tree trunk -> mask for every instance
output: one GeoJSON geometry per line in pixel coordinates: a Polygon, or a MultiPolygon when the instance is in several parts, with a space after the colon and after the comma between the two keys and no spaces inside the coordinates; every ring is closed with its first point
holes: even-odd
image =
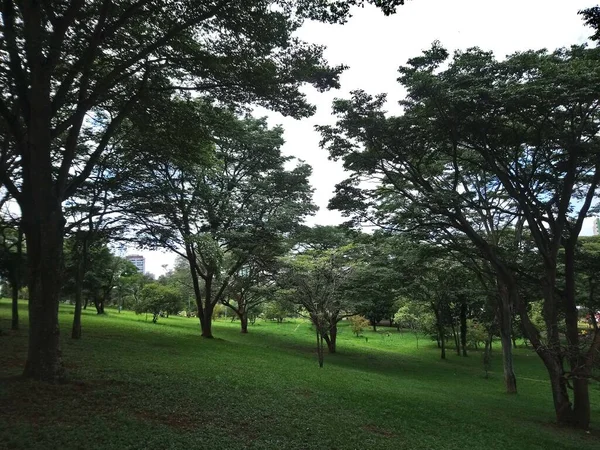
{"type": "Polygon", "coordinates": [[[18,302],[19,286],[15,283],[11,284],[12,298],[12,311],[11,330],[19,330],[19,321],[18,302]]]}
{"type": "MultiPolygon", "coordinates": [[[[212,316],[214,309],[214,305],[207,300],[205,303],[204,308],[201,316],[199,311],[201,330],[201,336],[204,338],[213,339],[212,330],[212,316]]],[[[210,298],[207,295],[206,299],[210,298]]]]}
{"type": "Polygon", "coordinates": [[[19,329],[19,318],[18,303],[19,291],[21,286],[22,276],[22,254],[23,232],[22,227],[19,225],[16,247],[16,262],[15,267],[12,268],[13,273],[12,280],[12,314],[11,329],[15,331],[19,329]]]}
{"type": "Polygon", "coordinates": [[[446,359],[446,344],[444,332],[442,326],[442,329],[440,333],[441,349],[441,359],[446,359]]]}
{"type": "Polygon", "coordinates": [[[446,347],[445,332],[443,324],[443,320],[441,312],[435,303],[431,304],[436,320],[436,325],[438,337],[438,346],[441,350],[441,359],[446,359],[446,347]]]}
{"type": "Polygon", "coordinates": [[[583,355],[580,347],[578,313],[576,302],[575,271],[575,244],[569,241],[569,245],[565,245],[565,294],[563,298],[563,302],[565,313],[566,334],[567,342],[567,357],[571,371],[571,376],[573,392],[573,409],[572,426],[588,430],[589,426],[591,413],[589,394],[589,378],[591,371],[591,362],[583,355]]]}
{"type": "Polygon", "coordinates": [[[78,263],[75,284],[75,307],[72,330],[72,339],[80,339],[82,334],[81,326],[82,304],[83,281],[87,256],[87,240],[85,237],[82,243],[82,251],[78,263]]]}
{"type": "Polygon", "coordinates": [[[455,350],[458,356],[461,354],[460,349],[459,337],[457,333],[456,328],[454,323],[454,319],[452,319],[451,326],[454,340],[455,346],[455,350]]]}
{"type": "Polygon", "coordinates": [[[502,330],[502,326],[500,331],[501,337],[501,343],[503,358],[504,377],[506,390],[508,394],[517,394],[517,389],[516,378],[514,372],[512,350],[510,335],[506,335],[506,330],[502,330]]]}
{"type": "Polygon", "coordinates": [[[506,392],[510,394],[517,394],[517,389],[516,378],[514,371],[511,334],[512,328],[511,295],[510,297],[508,282],[498,279],[498,318],[500,333],[503,358],[503,367],[506,392]]]}
{"type": "MultiPolygon", "coordinates": [[[[27,241],[27,255],[29,274],[29,343],[27,360],[24,372],[24,377],[50,382],[59,382],[65,379],[65,373],[61,358],[59,338],[58,312],[63,244],[64,221],[59,201],[53,204],[44,194],[39,196],[43,198],[36,198],[30,207],[22,205],[24,230],[27,241]]],[[[53,191],[49,186],[45,188],[53,191]]]]}
{"type": "Polygon", "coordinates": [[[320,368],[322,368],[324,363],[323,339],[323,334],[325,333],[322,333],[319,326],[316,326],[317,351],[318,357],[318,363],[320,368]]]}
{"type": "Polygon", "coordinates": [[[337,330],[337,324],[333,324],[335,325],[330,326],[328,337],[326,333],[325,337],[328,348],[328,352],[331,354],[336,353],[337,330]]]}
{"type": "Polygon", "coordinates": [[[104,314],[103,307],[103,303],[100,297],[98,297],[95,293],[94,297],[93,302],[96,309],[98,315],[104,314]]]}
{"type": "Polygon", "coordinates": [[[460,341],[462,349],[462,356],[465,357],[467,356],[467,306],[465,302],[462,302],[460,310],[460,341]]]}
{"type": "Polygon", "coordinates": [[[248,314],[247,312],[243,312],[238,316],[240,317],[241,327],[241,333],[245,334],[248,333],[248,314]]]}

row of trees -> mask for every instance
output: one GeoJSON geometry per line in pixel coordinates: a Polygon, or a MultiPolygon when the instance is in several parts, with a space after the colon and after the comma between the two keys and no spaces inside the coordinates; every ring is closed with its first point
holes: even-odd
{"type": "MultiPolygon", "coordinates": [[[[0,58],[0,183],[20,211],[20,226],[26,236],[29,297],[29,342],[25,376],[53,382],[63,379],[65,374],[59,343],[58,308],[61,289],[61,265],[67,218],[64,207],[73,198],[84,195],[86,182],[97,172],[97,181],[113,173],[103,165],[113,150],[126,143],[128,125],[136,122],[133,116],[146,117],[148,127],[161,128],[161,115],[172,108],[174,97],[184,97],[191,91],[207,105],[212,103],[238,111],[257,104],[294,117],[306,117],[315,111],[299,88],[307,83],[322,91],[337,86],[343,66],[331,67],[323,57],[323,47],[303,42],[293,34],[307,19],[331,23],[344,23],[352,6],[373,2],[389,15],[404,1],[345,0],[337,2],[261,0],[244,1],[142,0],[113,1],[109,0],[44,2],[3,0],[1,5],[0,58]]],[[[213,302],[212,296],[200,305],[202,310],[213,302]]],[[[206,273],[195,269],[199,277],[212,278],[206,273]]],[[[185,144],[185,135],[179,135],[179,143],[185,144]]],[[[158,157],[148,150],[148,159],[158,157]]],[[[205,323],[206,335],[211,331],[205,323]]]]}
{"type": "MultiPolygon", "coordinates": [[[[407,92],[402,115],[393,117],[385,113],[386,96],[356,91],[349,100],[336,100],[333,107],[338,119],[337,125],[320,127],[324,144],[333,158],[342,160],[351,176],[339,185],[330,206],[343,211],[356,225],[374,224],[392,232],[419,232],[435,252],[452,250],[460,264],[469,268],[470,279],[478,279],[493,296],[504,355],[505,380],[508,392],[517,392],[510,348],[513,312],[517,313],[520,326],[549,372],[557,422],[587,428],[590,420],[589,382],[600,351],[600,331],[584,336],[579,329],[577,274],[579,237],[585,217],[598,210],[600,171],[600,49],[577,46],[550,52],[544,50],[516,53],[499,62],[492,53],[475,48],[450,54],[437,42],[431,48],[399,68],[399,81],[407,92]],[[541,298],[545,333],[532,320],[531,302],[541,298]]],[[[438,283],[454,281],[446,261],[438,283]]],[[[419,264],[432,265],[424,258],[419,258],[419,264]]],[[[586,304],[594,312],[599,304],[586,304]]]]}

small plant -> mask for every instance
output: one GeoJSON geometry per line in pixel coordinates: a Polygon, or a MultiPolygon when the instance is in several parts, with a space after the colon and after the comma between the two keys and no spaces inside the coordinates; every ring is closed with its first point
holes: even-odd
{"type": "Polygon", "coordinates": [[[359,315],[354,315],[356,316],[351,316],[349,319],[351,326],[352,331],[358,338],[361,332],[366,328],[370,326],[370,322],[365,318],[364,317],[359,315]]]}

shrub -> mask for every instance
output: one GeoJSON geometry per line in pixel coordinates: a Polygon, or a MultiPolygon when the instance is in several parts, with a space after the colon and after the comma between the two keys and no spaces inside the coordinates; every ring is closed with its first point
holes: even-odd
{"type": "Polygon", "coordinates": [[[358,315],[354,315],[356,316],[351,316],[349,319],[351,328],[353,333],[358,337],[362,331],[370,326],[370,322],[365,317],[358,315]]]}

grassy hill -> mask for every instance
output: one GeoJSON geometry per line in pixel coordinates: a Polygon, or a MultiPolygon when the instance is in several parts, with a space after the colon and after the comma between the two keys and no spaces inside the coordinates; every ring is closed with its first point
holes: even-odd
{"type": "MultiPolygon", "coordinates": [[[[6,334],[0,337],[0,448],[13,449],[338,449],[384,448],[405,449],[600,449],[600,385],[592,385],[592,433],[560,429],[554,426],[550,391],[543,366],[531,349],[517,349],[515,357],[519,394],[511,397],[503,393],[501,356],[498,347],[494,353],[490,378],[485,380],[480,352],[463,359],[450,352],[448,360],[440,361],[438,350],[429,340],[421,339],[417,350],[415,337],[393,331],[365,332],[363,338],[355,338],[346,326],[340,332],[337,355],[326,355],[324,369],[318,368],[310,325],[300,320],[281,324],[259,321],[246,336],[239,333],[239,324],[221,320],[214,325],[215,340],[201,340],[197,320],[179,317],[160,319],[157,324],[128,312],[109,310],[107,316],[97,316],[91,311],[84,312],[82,341],[68,339],[73,310],[69,305],[61,308],[64,360],[72,381],[65,385],[51,386],[16,379],[26,358],[26,331],[8,332],[10,311],[7,299],[0,301],[0,327],[6,334]]],[[[26,318],[26,307],[22,307],[22,324],[26,318]]]]}

